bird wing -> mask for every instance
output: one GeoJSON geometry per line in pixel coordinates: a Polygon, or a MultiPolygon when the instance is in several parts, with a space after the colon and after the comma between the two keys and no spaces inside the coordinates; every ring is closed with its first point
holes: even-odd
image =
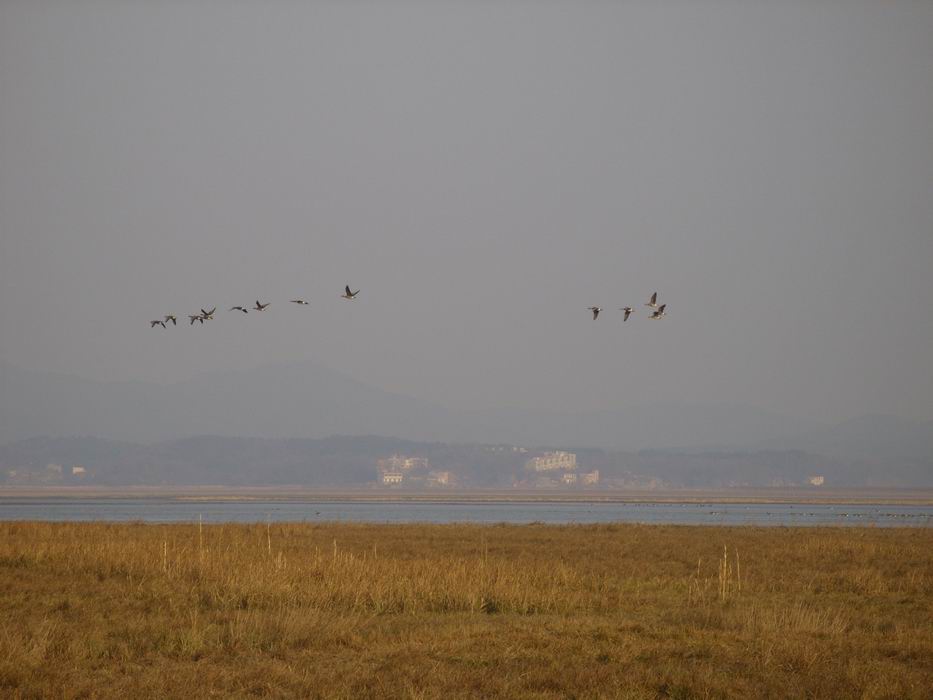
{"type": "Polygon", "coordinates": [[[345,288],[345,292],[347,296],[352,296],[351,290],[350,289],[348,285],[345,288]]]}

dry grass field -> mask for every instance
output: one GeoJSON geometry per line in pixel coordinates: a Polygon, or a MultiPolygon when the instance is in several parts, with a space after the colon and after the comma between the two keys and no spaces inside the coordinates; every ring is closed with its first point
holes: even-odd
{"type": "Polygon", "coordinates": [[[713,698],[720,697],[930,698],[933,694],[933,529],[812,529],[605,525],[567,526],[382,525],[329,524],[189,525],[0,523],[0,695],[7,697],[511,697],[713,698]]]}

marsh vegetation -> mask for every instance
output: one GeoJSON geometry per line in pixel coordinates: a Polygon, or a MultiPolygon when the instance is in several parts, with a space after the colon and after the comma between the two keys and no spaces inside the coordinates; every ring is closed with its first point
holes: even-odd
{"type": "Polygon", "coordinates": [[[694,527],[621,525],[547,526],[300,524],[210,525],[97,524],[9,522],[0,524],[0,695],[31,697],[267,695],[275,696],[374,697],[504,696],[515,697],[927,697],[933,684],[933,537],[932,529],[694,527]]]}

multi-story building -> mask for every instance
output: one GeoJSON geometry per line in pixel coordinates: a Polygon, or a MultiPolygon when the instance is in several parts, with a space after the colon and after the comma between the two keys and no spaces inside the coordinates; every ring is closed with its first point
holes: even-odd
{"type": "Polygon", "coordinates": [[[599,483],[600,474],[598,470],[594,470],[591,472],[586,472],[581,474],[581,483],[584,485],[595,485],[599,483]]]}
{"type": "Polygon", "coordinates": [[[575,471],[576,467],[576,454],[567,452],[558,451],[546,453],[528,460],[525,465],[526,469],[530,471],[539,472],[557,470],[575,471]]]}

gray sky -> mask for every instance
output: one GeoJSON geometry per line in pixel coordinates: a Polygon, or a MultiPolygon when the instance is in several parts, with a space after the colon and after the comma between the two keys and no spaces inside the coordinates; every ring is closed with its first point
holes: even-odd
{"type": "Polygon", "coordinates": [[[575,411],[647,403],[742,403],[829,421],[875,412],[933,419],[933,2],[330,2],[1,2],[0,7],[0,359],[25,367],[106,379],[170,381],[208,371],[311,359],[383,388],[460,407],[557,405],[575,411]],[[149,330],[148,319],[217,304],[221,310],[209,326],[149,330]],[[666,320],[649,323],[643,303],[654,289],[670,304],[666,320]],[[229,305],[251,303],[258,297],[274,303],[263,315],[226,314],[229,305]],[[337,298],[346,282],[363,289],[356,303],[337,298]],[[608,309],[596,324],[585,309],[594,303],[608,309]],[[283,303],[296,294],[311,299],[309,309],[283,303]],[[624,327],[616,307],[638,307],[624,327]]]}

